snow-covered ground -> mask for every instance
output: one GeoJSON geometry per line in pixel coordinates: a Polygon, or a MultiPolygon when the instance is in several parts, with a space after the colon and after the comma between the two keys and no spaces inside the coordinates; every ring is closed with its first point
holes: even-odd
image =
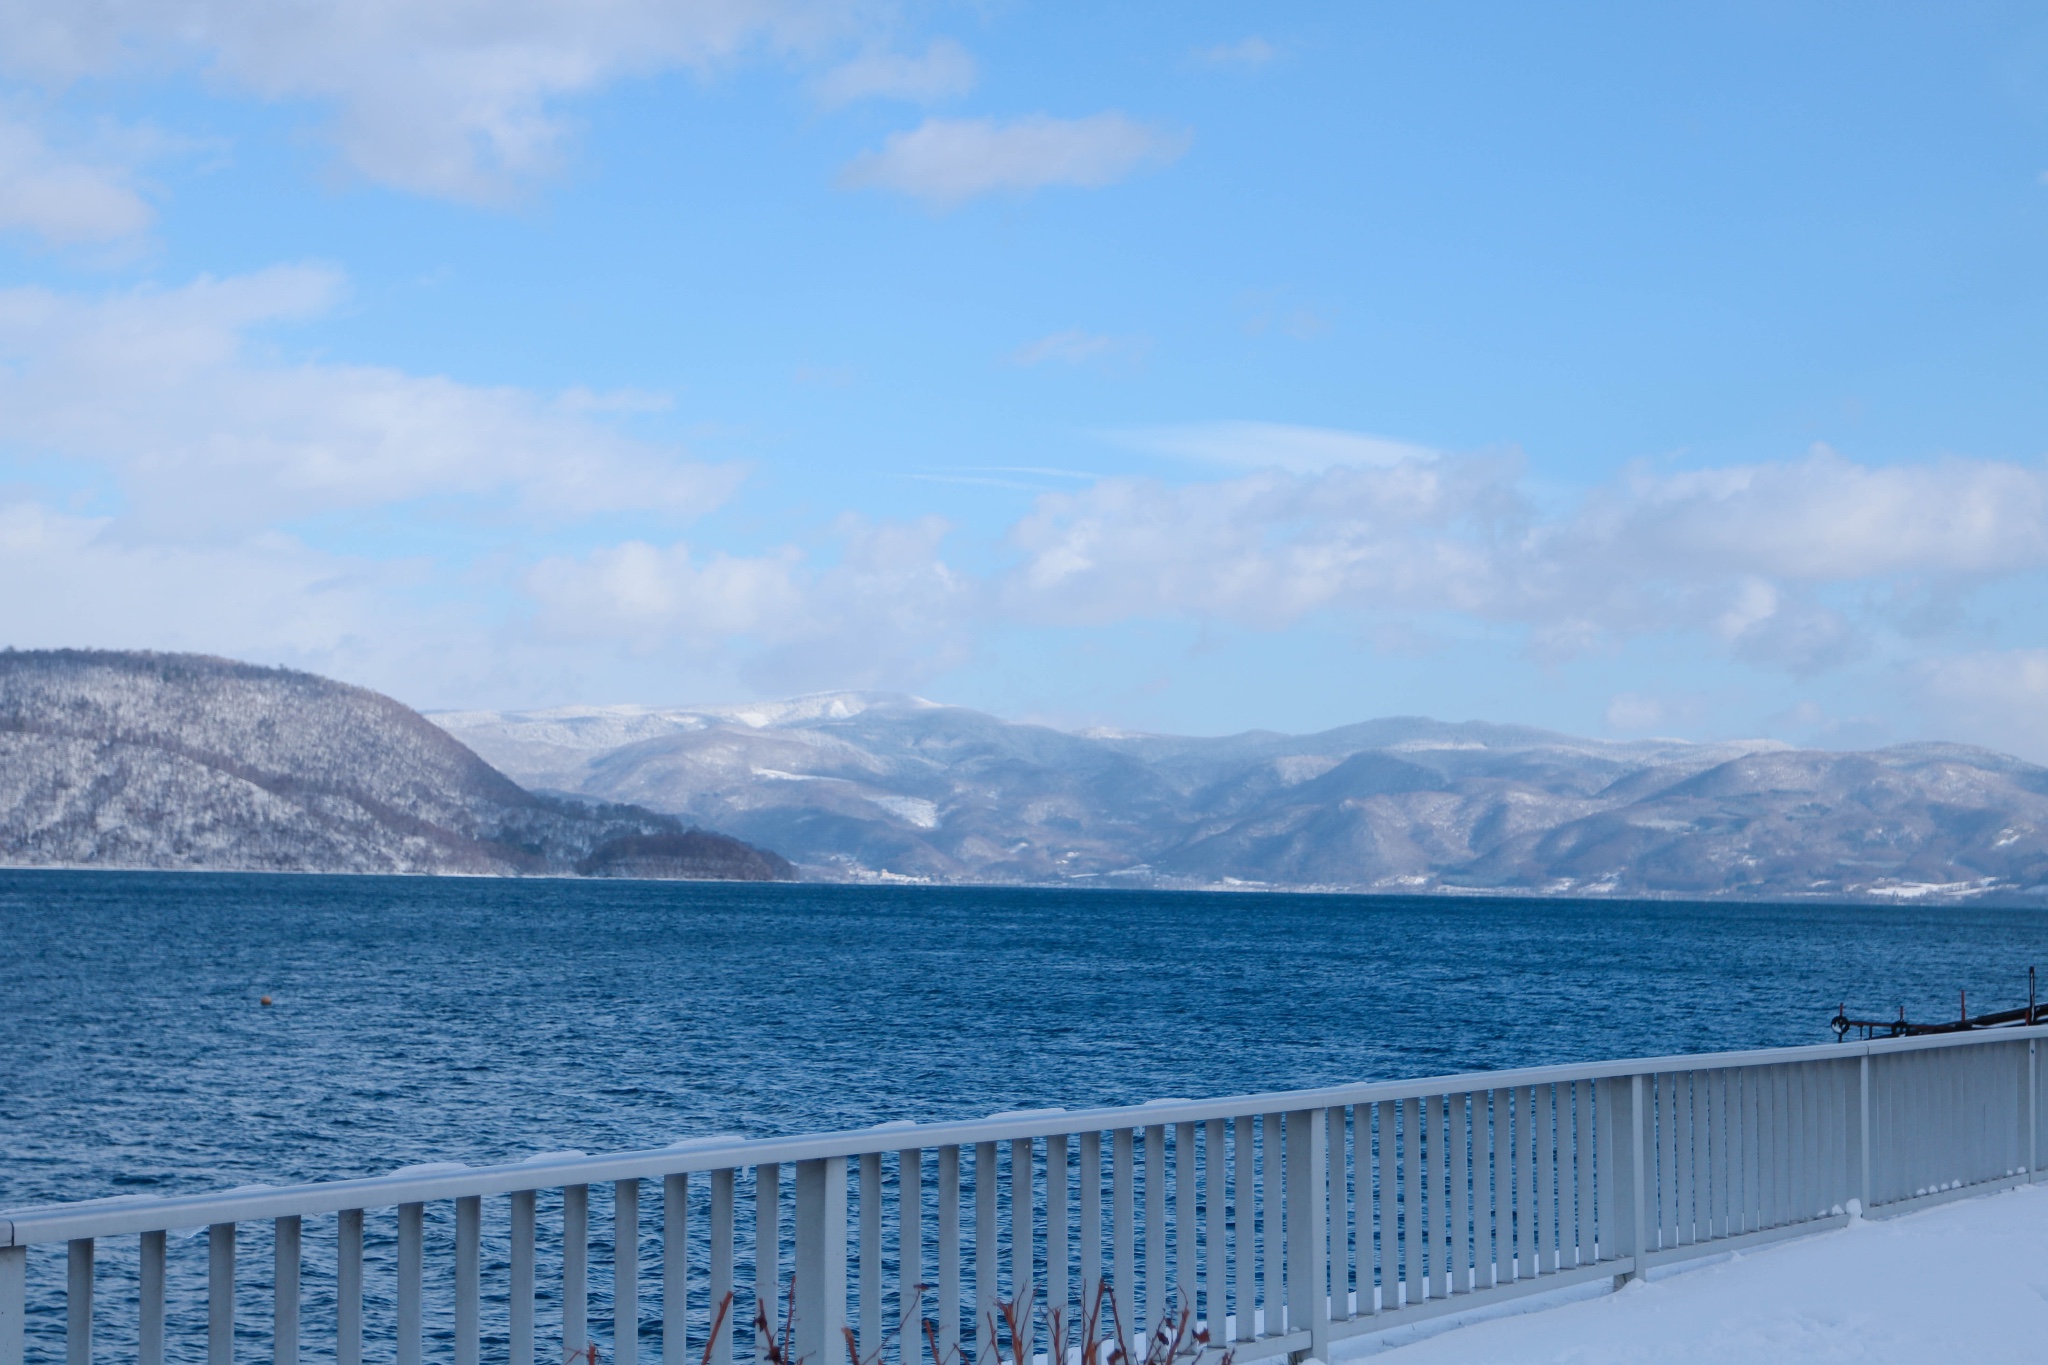
{"type": "Polygon", "coordinates": [[[1781,1243],[1689,1268],[1676,1268],[1615,1293],[1588,1288],[1589,1297],[1545,1308],[1526,1300],[1527,1311],[1447,1329],[1448,1318],[1391,1334],[1336,1344],[1336,1362],[1395,1347],[1385,1365],[1617,1365],[1653,1361],[1660,1365],[1816,1365],[1820,1362],[1867,1362],[1873,1365],[1973,1365],[2048,1360],[2048,1184],[1959,1202],[1894,1219],[1857,1222],[1845,1229],[1781,1243]]]}

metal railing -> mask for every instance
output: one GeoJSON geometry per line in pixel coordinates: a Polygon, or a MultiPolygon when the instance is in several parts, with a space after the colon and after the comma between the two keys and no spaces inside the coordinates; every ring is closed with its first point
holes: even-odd
{"type": "Polygon", "coordinates": [[[78,1365],[95,1361],[95,1284],[114,1283],[135,1312],[98,1356],[161,1365],[168,1359],[231,1365],[267,1345],[275,1365],[298,1365],[303,1338],[339,1365],[375,1358],[420,1365],[428,1350],[456,1365],[586,1360],[671,1365],[763,1365],[771,1345],[752,1323],[788,1324],[801,1365],[979,1365],[996,1358],[1075,1360],[1083,1331],[1138,1340],[1185,1311],[1206,1328],[1205,1357],[1327,1356],[1332,1341],[1494,1301],[1844,1224],[1854,1202],[1875,1215],[2034,1179],[2043,1106],[2037,1052],[2044,1028],[1552,1067],[1080,1112],[1024,1111],[977,1120],[748,1141],[720,1137],[608,1157],[571,1154],[508,1166],[412,1168],[387,1177],[176,1198],[98,1201],[0,1212],[0,1365],[23,1365],[29,1341],[78,1365]],[[64,1246],[64,1290],[30,1293],[30,1249],[64,1246]],[[167,1326],[167,1283],[180,1273],[194,1311],[167,1326]],[[269,1241],[269,1271],[238,1265],[237,1244],[269,1241]],[[204,1227],[204,1328],[198,1321],[199,1250],[170,1255],[204,1227]],[[244,1295],[268,1290],[269,1333],[247,1318],[244,1295]],[[592,1191],[611,1214],[592,1255],[592,1191]]]}

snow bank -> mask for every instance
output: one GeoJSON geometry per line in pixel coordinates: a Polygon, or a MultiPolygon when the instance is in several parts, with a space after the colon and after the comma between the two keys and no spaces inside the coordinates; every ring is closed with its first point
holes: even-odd
{"type": "Polygon", "coordinates": [[[1387,1365],[1601,1365],[1613,1363],[1784,1365],[1846,1362],[1979,1365],[2048,1359],[2048,1186],[2034,1186],[1777,1244],[1694,1268],[1679,1268],[1612,1293],[1454,1327],[1455,1318],[1335,1345],[1337,1362],[1398,1347],[1387,1365]]]}

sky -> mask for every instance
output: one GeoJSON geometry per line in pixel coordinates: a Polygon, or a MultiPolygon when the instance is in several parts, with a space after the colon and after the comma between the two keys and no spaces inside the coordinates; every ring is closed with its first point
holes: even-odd
{"type": "Polygon", "coordinates": [[[1835,748],[1952,738],[2048,759],[2048,13],[2025,4],[896,4],[675,0],[0,0],[0,644],[205,651],[343,677],[427,709],[732,702],[843,688],[907,691],[1028,721],[1175,732],[1308,731],[1396,713],[1525,723],[1596,736],[1768,737],[1835,748]]]}

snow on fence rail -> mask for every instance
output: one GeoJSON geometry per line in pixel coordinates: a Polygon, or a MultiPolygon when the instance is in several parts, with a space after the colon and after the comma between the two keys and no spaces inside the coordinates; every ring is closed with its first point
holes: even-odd
{"type": "MultiPolygon", "coordinates": [[[[1098,1293],[1114,1304],[1096,1320],[1138,1338],[1187,1309],[1210,1329],[1206,1357],[1328,1356],[1331,1341],[1481,1304],[1843,1224],[1852,1200],[1876,1215],[2034,1179],[2043,1106],[2037,1052],[2044,1028],[1551,1067],[1089,1111],[1023,1111],[977,1120],[749,1141],[714,1138],[614,1156],[567,1155],[501,1167],[417,1167],[387,1177],[164,1199],[121,1199],[0,1211],[0,1365],[24,1365],[26,1344],[63,1342],[66,1365],[93,1365],[96,1246],[111,1238],[135,1270],[118,1281],[135,1310],[118,1355],[142,1365],[165,1365],[170,1233],[204,1227],[204,1325],[173,1339],[172,1358],[235,1365],[237,1336],[262,1343],[237,1289],[267,1291],[275,1365],[298,1365],[303,1336],[336,1365],[362,1365],[368,1301],[377,1356],[420,1365],[429,1338],[458,1365],[577,1357],[639,1365],[643,1344],[666,1365],[763,1365],[769,1352],[750,1327],[759,1301],[771,1323],[789,1322],[801,1365],[848,1365],[850,1325],[865,1365],[987,1365],[999,1357],[1072,1359],[1098,1293]],[[65,1292],[27,1293],[31,1250],[64,1245],[65,1292]],[[268,1225],[269,1275],[236,1268],[242,1224],[268,1225]],[[613,1218],[592,1283],[591,1191],[613,1218]],[[1015,1343],[998,1307],[1025,1305],[1015,1343]],[[658,1190],[658,1225],[641,1217],[658,1190]]],[[[186,1276],[198,1301],[197,1246],[186,1276]]]]}

